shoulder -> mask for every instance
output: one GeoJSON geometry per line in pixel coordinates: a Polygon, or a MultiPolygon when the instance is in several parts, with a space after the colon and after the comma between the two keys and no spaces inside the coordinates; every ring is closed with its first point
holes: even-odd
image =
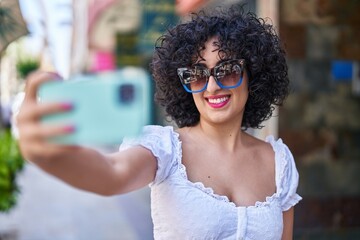
{"type": "Polygon", "coordinates": [[[290,150],[287,145],[283,143],[282,139],[275,140],[274,136],[269,136],[266,138],[266,142],[270,143],[272,147],[275,154],[276,178],[277,193],[279,194],[282,202],[282,208],[284,212],[299,202],[301,198],[296,192],[298,187],[299,181],[299,176],[295,161],[293,156],[290,150]]]}
{"type": "Polygon", "coordinates": [[[145,132],[147,131],[151,132],[156,131],[156,132],[160,131],[165,132],[163,131],[170,132],[174,132],[174,128],[172,126],[168,126],[154,125],[147,125],[143,127],[143,131],[145,132]]]}
{"type": "Polygon", "coordinates": [[[249,134],[246,141],[246,145],[248,149],[250,149],[253,154],[254,158],[262,162],[260,163],[266,165],[269,167],[269,170],[273,171],[274,166],[275,162],[274,159],[275,157],[272,145],[268,142],[255,137],[249,134]]]}
{"type": "Polygon", "coordinates": [[[167,126],[149,125],[144,127],[142,133],[136,138],[126,138],[120,147],[120,151],[124,150],[131,147],[137,146],[141,146],[151,151],[152,155],[156,158],[157,162],[157,167],[156,176],[153,184],[162,182],[164,180],[171,174],[175,166],[178,162],[181,155],[181,143],[179,140],[177,131],[176,133],[172,126],[167,126]]]}
{"type": "Polygon", "coordinates": [[[279,177],[286,173],[283,172],[291,170],[298,172],[297,171],[294,158],[290,150],[287,145],[283,142],[281,138],[277,139],[277,140],[271,135],[267,137],[265,141],[270,144],[271,148],[275,155],[275,161],[277,170],[280,175],[279,177]]]}
{"type": "Polygon", "coordinates": [[[295,161],[291,152],[287,145],[283,142],[281,138],[277,139],[277,140],[271,135],[267,137],[265,141],[270,144],[271,147],[274,154],[275,160],[277,177],[277,181],[283,180],[284,175],[289,171],[294,171],[297,175],[297,170],[295,165],[295,161]]]}
{"type": "Polygon", "coordinates": [[[120,147],[120,151],[131,146],[141,145],[152,150],[158,149],[162,149],[162,150],[166,149],[170,150],[172,146],[174,141],[177,139],[178,135],[174,130],[172,126],[149,125],[143,127],[142,132],[136,137],[124,138],[123,142],[120,147]]]}

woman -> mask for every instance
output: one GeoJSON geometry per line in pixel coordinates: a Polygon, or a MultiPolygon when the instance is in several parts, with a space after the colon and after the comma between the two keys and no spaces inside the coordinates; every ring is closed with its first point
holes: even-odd
{"type": "Polygon", "coordinates": [[[284,52],[272,27],[257,17],[238,8],[232,8],[226,11],[219,10],[209,15],[202,13],[196,15],[188,22],[177,25],[159,39],[151,66],[156,85],[156,98],[180,128],[153,126],[146,126],[140,139],[125,139],[118,152],[104,155],[94,150],[77,146],[61,146],[48,143],[47,138],[75,131],[72,127],[62,126],[50,127],[42,125],[38,121],[42,116],[72,109],[68,104],[36,104],[36,91],[38,86],[55,75],[47,73],[35,73],[29,78],[26,97],[18,118],[20,133],[20,144],[24,157],[48,172],[78,188],[104,195],[120,194],[135,190],[149,184],[151,188],[151,200],[155,239],[292,239],[294,205],[302,198],[296,194],[298,175],[292,154],[284,143],[269,136],[264,142],[244,132],[248,128],[260,128],[262,122],[272,115],[273,105],[281,105],[288,93],[288,77],[284,52]]]}

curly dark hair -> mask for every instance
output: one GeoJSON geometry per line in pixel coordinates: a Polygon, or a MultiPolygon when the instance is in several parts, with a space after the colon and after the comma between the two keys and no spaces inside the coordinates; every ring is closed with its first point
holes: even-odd
{"type": "Polygon", "coordinates": [[[244,11],[243,7],[234,6],[227,10],[218,8],[208,13],[203,11],[197,14],[192,14],[191,20],[180,24],[170,29],[162,36],[156,42],[154,55],[150,66],[156,85],[155,100],[164,107],[166,112],[176,123],[178,127],[193,126],[199,122],[200,114],[195,105],[192,95],[184,90],[177,74],[177,68],[192,65],[197,59],[201,58],[201,50],[205,49],[205,44],[208,39],[214,36],[218,37],[219,47],[219,58],[224,59],[233,59],[240,58],[245,59],[248,79],[249,96],[245,108],[242,124],[242,128],[262,128],[261,123],[271,117],[274,109],[274,105],[282,105],[289,91],[288,67],[286,63],[285,54],[280,41],[272,25],[266,23],[264,19],[258,17],[252,13],[244,11]]]}

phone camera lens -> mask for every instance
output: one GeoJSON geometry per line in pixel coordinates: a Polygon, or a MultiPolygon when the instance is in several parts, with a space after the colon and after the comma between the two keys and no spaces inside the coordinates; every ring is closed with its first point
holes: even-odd
{"type": "Polygon", "coordinates": [[[134,86],[131,84],[124,84],[120,86],[119,96],[120,98],[120,102],[125,104],[129,104],[129,103],[133,102],[135,95],[134,97],[135,91],[134,86]]]}

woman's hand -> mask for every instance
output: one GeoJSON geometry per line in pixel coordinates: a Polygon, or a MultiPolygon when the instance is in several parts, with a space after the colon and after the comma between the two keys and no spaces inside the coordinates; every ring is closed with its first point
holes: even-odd
{"type": "Polygon", "coordinates": [[[17,125],[19,132],[19,140],[20,148],[24,158],[30,161],[42,161],[46,159],[51,159],[60,156],[64,153],[74,150],[75,146],[65,146],[49,143],[49,138],[70,133],[75,130],[72,126],[47,125],[40,122],[41,118],[47,115],[63,112],[71,110],[71,103],[52,103],[50,104],[38,103],[37,98],[37,91],[39,86],[43,83],[49,81],[58,81],[54,79],[60,79],[58,75],[54,73],[44,72],[35,72],[30,75],[26,81],[26,86],[25,97],[17,117],[17,125]]]}

